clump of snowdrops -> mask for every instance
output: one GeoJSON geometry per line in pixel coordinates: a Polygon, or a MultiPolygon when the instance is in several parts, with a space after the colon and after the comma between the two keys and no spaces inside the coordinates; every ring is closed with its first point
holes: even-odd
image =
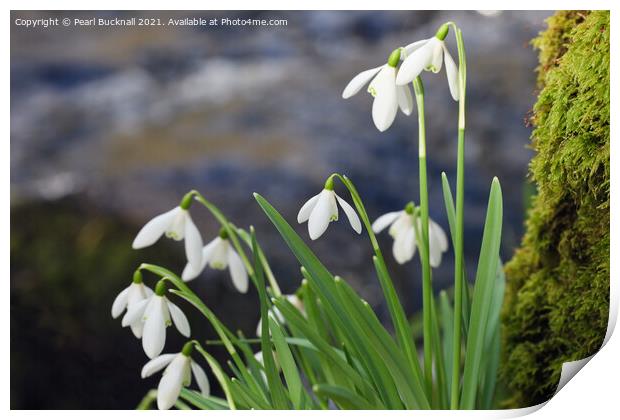
{"type": "Polygon", "coordinates": [[[149,247],[164,236],[184,243],[188,263],[181,275],[154,264],[142,264],[135,270],[132,283],[118,295],[112,306],[112,317],[122,317],[122,323],[141,341],[148,360],[141,372],[143,378],[162,372],[158,388],[147,393],[139,408],[148,408],[155,399],[158,408],[235,409],[458,409],[492,408],[499,355],[499,313],[503,298],[504,281],[499,256],[502,222],[502,197],[498,179],[492,181],[474,286],[466,278],[463,254],[466,61],[461,31],[452,21],[441,26],[433,37],[395,49],[383,65],[358,73],[344,89],[343,98],[350,98],[366,86],[373,99],[372,118],[379,132],[390,128],[399,109],[408,116],[417,108],[419,157],[419,197],[372,221],[351,179],[337,173],[329,175],[321,191],[302,205],[296,222],[307,223],[310,240],[318,240],[342,210],[355,233],[366,232],[370,241],[373,264],[390,314],[391,326],[384,326],[368,303],[342,278],[331,273],[268,200],[255,192],[254,197],[299,262],[302,280],[294,294],[283,295],[253,228],[245,229],[236,226],[213,204],[197,191],[189,191],[175,208],[150,220],[135,237],[133,248],[149,247]],[[447,177],[442,173],[442,187],[449,234],[429,216],[426,159],[426,134],[422,75],[438,73],[444,66],[451,96],[458,104],[456,182],[455,199],[447,177]],[[228,270],[235,289],[244,294],[250,286],[258,290],[261,319],[254,338],[232,332],[190,287],[189,283],[207,269],[228,270]],[[413,336],[411,321],[403,309],[375,235],[386,229],[393,239],[392,256],[401,265],[420,255],[423,299],[421,349],[413,336]],[[443,291],[435,297],[432,286],[432,269],[438,266],[451,245],[454,252],[454,284],[452,294],[443,291]],[[201,341],[194,339],[184,311],[172,301],[189,303],[210,322],[219,340],[201,341]],[[218,236],[205,244],[189,213],[197,206],[206,208],[220,228],[218,236]],[[189,340],[177,353],[164,353],[167,328],[172,325],[189,340]],[[224,346],[231,358],[224,367],[210,354],[211,346],[224,346]],[[458,49],[458,67],[449,52],[444,40],[452,29],[458,49]],[[210,394],[209,375],[218,382],[224,398],[210,394]],[[145,277],[155,283],[153,290],[145,284],[145,277]]]}

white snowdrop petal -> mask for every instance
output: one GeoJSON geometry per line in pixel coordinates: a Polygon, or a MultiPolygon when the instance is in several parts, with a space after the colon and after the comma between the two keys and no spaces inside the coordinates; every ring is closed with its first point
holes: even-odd
{"type": "Polygon", "coordinates": [[[214,269],[223,270],[228,266],[228,252],[230,245],[228,239],[223,239],[218,237],[218,242],[214,246],[211,254],[209,260],[209,266],[214,269]]]}
{"type": "Polygon", "coordinates": [[[445,64],[447,77],[450,91],[452,97],[455,101],[459,101],[459,93],[458,72],[458,68],[448,50],[445,44],[443,47],[445,64]]]}
{"type": "Polygon", "coordinates": [[[141,339],[142,337],[144,324],[140,321],[130,325],[130,328],[132,332],[137,339],[141,339]]]}
{"type": "Polygon", "coordinates": [[[150,297],[153,293],[152,289],[151,289],[143,283],[132,283],[130,286],[130,290],[128,300],[128,305],[130,306],[135,303],[150,297]]]}
{"type": "Polygon", "coordinates": [[[147,305],[150,301],[150,299],[145,299],[141,301],[131,305],[128,309],[123,318],[121,323],[123,327],[135,324],[137,322],[141,322],[147,305]]]}
{"type": "Polygon", "coordinates": [[[176,305],[168,300],[166,300],[171,317],[174,324],[178,331],[184,336],[189,338],[191,334],[190,326],[189,322],[187,318],[180,308],[176,305]]]}
{"type": "Polygon", "coordinates": [[[114,319],[118,318],[125,309],[126,309],[130,292],[130,286],[122,290],[119,294],[115,299],[112,306],[111,310],[111,314],[114,319]]]}
{"type": "Polygon", "coordinates": [[[434,268],[438,267],[441,263],[442,257],[442,252],[437,246],[433,246],[433,244],[432,244],[430,245],[429,246],[430,250],[429,257],[430,266],[434,268]]]}
{"type": "Polygon", "coordinates": [[[408,84],[407,85],[397,86],[397,99],[400,110],[407,116],[411,115],[413,111],[413,99],[411,91],[408,84]]]}
{"type": "Polygon", "coordinates": [[[218,236],[207,244],[202,250],[202,254],[201,265],[196,269],[192,264],[187,263],[183,271],[182,275],[182,279],[186,282],[190,281],[194,279],[199,276],[209,262],[213,253],[214,248],[218,245],[221,240],[222,239],[218,236]]]}
{"type": "Polygon", "coordinates": [[[191,370],[197,383],[202,395],[206,396],[210,396],[210,386],[208,378],[205,372],[202,367],[192,360],[191,363],[191,370]]]}
{"type": "Polygon", "coordinates": [[[189,361],[187,357],[181,354],[177,354],[163,374],[158,386],[157,395],[157,405],[159,410],[166,410],[172,407],[177,400],[183,385],[183,383],[187,373],[187,362],[189,361]]]}
{"type": "Polygon", "coordinates": [[[372,107],[372,115],[373,121],[378,130],[382,132],[388,129],[394,121],[398,109],[397,88],[395,83],[396,77],[396,69],[390,66],[386,66],[380,72],[375,80],[376,95],[372,107]]]}
{"type": "Polygon", "coordinates": [[[400,215],[402,211],[396,211],[394,212],[390,212],[383,215],[378,218],[373,222],[372,227],[373,232],[377,233],[377,234],[384,230],[388,226],[394,222],[400,215]]]}
{"type": "Polygon", "coordinates": [[[426,67],[430,65],[434,50],[435,44],[431,39],[422,46],[410,54],[403,62],[398,72],[396,79],[396,85],[405,85],[412,82],[426,67]]]}
{"type": "Polygon", "coordinates": [[[133,242],[132,247],[134,249],[138,249],[150,246],[158,240],[162,236],[172,223],[180,208],[176,206],[176,208],[155,217],[148,222],[139,232],[133,242]]]}
{"type": "Polygon", "coordinates": [[[199,268],[201,267],[203,246],[201,235],[190,216],[189,212],[186,211],[185,230],[185,247],[188,263],[194,267],[199,268]]]}
{"type": "Polygon", "coordinates": [[[412,216],[404,211],[401,211],[399,216],[390,227],[388,233],[394,238],[411,227],[413,226],[412,221],[412,216]]]}
{"type": "Polygon", "coordinates": [[[143,349],[149,358],[153,358],[159,355],[165,346],[166,334],[166,321],[164,311],[164,303],[162,298],[156,296],[145,312],[145,318],[142,341],[143,349]]]}
{"type": "MultiPolygon", "coordinates": [[[[186,263],[186,264],[183,271],[181,276],[183,280],[183,281],[188,282],[198,277],[202,271],[202,270],[197,269],[189,263],[186,263]]],[[[203,268],[204,270],[204,267],[200,267],[203,268]]]]}
{"type": "Polygon", "coordinates": [[[238,291],[242,293],[246,293],[248,289],[248,276],[244,265],[241,259],[234,249],[231,246],[228,251],[228,261],[229,269],[233,283],[235,287],[238,291]]]}
{"type": "Polygon", "coordinates": [[[308,229],[310,238],[314,240],[320,237],[326,230],[330,222],[331,216],[331,212],[330,193],[334,193],[332,191],[323,190],[320,195],[315,207],[312,212],[308,221],[308,229]]]}
{"type": "Polygon", "coordinates": [[[151,360],[144,365],[141,372],[141,376],[143,379],[148,377],[159,371],[168,365],[174,358],[178,354],[173,353],[171,354],[163,354],[151,360]]]}
{"type": "Polygon", "coordinates": [[[430,40],[426,39],[423,39],[425,40],[420,40],[410,44],[402,48],[401,53],[401,59],[404,59],[403,60],[427,43],[430,40]]]}
{"type": "Polygon", "coordinates": [[[352,206],[347,202],[339,196],[335,194],[337,200],[340,205],[344,211],[354,231],[360,235],[362,228],[361,222],[356,212],[352,206]]]}
{"type": "Polygon", "coordinates": [[[432,57],[431,62],[431,70],[433,73],[437,73],[441,70],[443,61],[443,48],[444,42],[438,40],[435,43],[432,57]]]}
{"type": "Polygon", "coordinates": [[[415,253],[416,248],[415,237],[415,232],[412,226],[405,231],[397,235],[394,241],[393,248],[393,252],[395,260],[400,264],[403,264],[412,259],[415,253]]]}
{"type": "Polygon", "coordinates": [[[378,67],[364,71],[355,76],[344,89],[342,95],[343,98],[346,99],[358,93],[384,66],[384,65],[378,67]]]}
{"type": "Polygon", "coordinates": [[[429,223],[430,239],[437,244],[439,249],[443,252],[447,251],[448,247],[448,239],[446,234],[442,227],[434,221],[429,219],[429,223]]]}
{"type": "Polygon", "coordinates": [[[301,208],[298,214],[297,219],[298,223],[302,223],[306,222],[309,218],[321,194],[320,193],[307,200],[306,202],[301,208]]]}

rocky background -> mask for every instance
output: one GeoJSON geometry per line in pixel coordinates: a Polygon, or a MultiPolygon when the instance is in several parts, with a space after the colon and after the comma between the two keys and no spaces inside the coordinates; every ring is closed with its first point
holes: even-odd
{"type": "MultiPolygon", "coordinates": [[[[286,27],[186,27],[50,28],[28,29],[11,25],[11,408],[132,408],[157,380],[141,381],[139,371],[146,358],[139,343],[109,315],[113,297],[130,282],[133,269],[141,262],[155,262],[178,271],[185,265],[181,246],[166,240],[145,251],[131,251],[131,240],[145,220],[177,204],[185,191],[199,189],[240,226],[254,225],[284,292],[293,292],[301,279],[296,261],[251,197],[254,191],[260,192],[292,223],[301,204],[321,189],[326,176],[335,171],[347,174],[356,183],[371,217],[402,208],[408,200],[417,200],[417,125],[415,117],[400,116],[386,133],[377,132],[370,117],[371,97],[364,92],[344,102],[340,95],[345,85],[359,71],[382,64],[393,48],[433,35],[442,22],[454,19],[463,29],[468,57],[468,103],[466,145],[466,265],[475,268],[491,178],[498,175],[503,185],[505,214],[502,257],[509,260],[521,237],[524,212],[530,192],[525,177],[531,153],[527,148],[530,131],[525,122],[535,96],[536,56],[528,42],[543,28],[548,12],[421,12],[49,12],[12,12],[12,18],[57,17],[243,17],[289,19],[286,27]]],[[[453,183],[455,174],[457,105],[451,100],[443,71],[438,75],[425,74],[431,217],[447,229],[439,174],[445,170],[453,183]]],[[[311,246],[330,268],[353,284],[381,315],[385,313],[366,238],[354,234],[345,222],[339,222],[311,246]]],[[[235,292],[226,273],[208,271],[191,285],[226,323],[251,335],[258,319],[258,300],[254,290],[243,296],[235,292]]],[[[421,282],[417,260],[403,267],[387,259],[408,313],[415,314],[421,303],[421,282]]],[[[452,284],[452,251],[433,275],[438,290],[452,284]]],[[[218,227],[206,210],[196,209],[193,214],[206,239],[217,234],[218,227]]],[[[209,338],[214,334],[191,308],[185,307],[197,339],[209,338]]],[[[166,350],[175,351],[181,342],[173,331],[166,350]]],[[[451,34],[447,43],[456,58],[455,44],[451,34]]],[[[392,243],[382,235],[381,243],[387,251],[392,243]]],[[[307,239],[305,225],[297,229],[307,239]]]]}

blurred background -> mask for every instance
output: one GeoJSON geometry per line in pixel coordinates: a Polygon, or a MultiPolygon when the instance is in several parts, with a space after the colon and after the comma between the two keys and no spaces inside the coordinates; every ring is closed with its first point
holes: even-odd
{"type": "MultiPolygon", "coordinates": [[[[186,262],[181,244],[164,240],[147,249],[133,252],[130,242],[146,220],[177,205],[183,194],[194,187],[215,203],[239,226],[254,225],[284,292],[293,293],[300,282],[299,265],[252,198],[254,190],[266,197],[307,240],[307,228],[294,223],[298,209],[307,198],[319,192],[326,177],[335,171],[347,174],[357,185],[371,218],[403,207],[410,200],[417,200],[417,121],[400,113],[390,130],[379,134],[371,120],[371,96],[363,92],[346,101],[340,98],[343,88],[357,72],[383,64],[392,49],[432,35],[444,21],[453,20],[463,29],[468,61],[465,242],[467,268],[475,268],[491,179],[498,175],[504,192],[503,259],[508,259],[520,239],[528,192],[526,176],[530,156],[527,117],[534,99],[536,57],[528,41],[540,31],[549,12],[11,12],[11,409],[111,409],[133,408],[158,379],[142,380],[138,372],[147,360],[139,342],[109,314],[113,298],[130,283],[133,270],[142,262],[153,262],[179,272],[186,262]],[[135,17],[168,19],[190,17],[287,19],[286,27],[55,27],[28,29],[14,25],[16,18],[67,17],[135,17]]],[[[444,70],[438,75],[425,73],[431,217],[447,229],[439,174],[445,170],[453,184],[455,177],[457,104],[450,98],[444,70]]],[[[357,236],[343,220],[310,245],[330,269],[350,282],[386,321],[386,311],[370,258],[371,249],[365,236],[357,236]]],[[[228,273],[208,270],[190,285],[231,328],[253,335],[259,317],[256,291],[241,295],[233,289],[228,273]]],[[[386,251],[388,263],[408,313],[414,315],[422,303],[418,260],[400,267],[386,251]]],[[[192,214],[206,241],[217,234],[219,228],[208,212],[195,205],[192,214]]],[[[433,276],[436,290],[451,287],[453,266],[451,249],[433,276]]],[[[197,339],[213,338],[213,332],[189,305],[183,305],[197,339]]],[[[176,352],[182,343],[177,332],[171,329],[165,351],[176,352]]],[[[392,249],[389,236],[379,235],[385,251],[392,249]]],[[[452,33],[447,41],[454,58],[457,54],[452,33]]],[[[212,347],[213,354],[223,359],[224,353],[212,347]]],[[[347,197],[343,186],[336,190],[347,197]]]]}

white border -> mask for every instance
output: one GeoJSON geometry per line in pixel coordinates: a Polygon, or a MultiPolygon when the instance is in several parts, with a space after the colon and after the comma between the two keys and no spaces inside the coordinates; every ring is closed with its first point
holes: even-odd
{"type": "MultiPolygon", "coordinates": [[[[53,5],[48,1],[8,1],[9,8],[17,10],[37,9],[118,10],[158,10],[193,9],[200,10],[206,6],[213,10],[308,10],[333,9],[348,10],[359,8],[372,10],[435,9],[493,9],[501,6],[495,1],[471,1],[466,4],[456,1],[424,2],[384,0],[365,4],[351,1],[263,1],[259,3],[230,0],[218,2],[190,1],[163,2],[159,1],[111,1],[92,1],[87,4],[76,1],[56,1],[53,5]]],[[[571,381],[543,408],[530,415],[531,419],[582,419],[586,416],[605,419],[617,416],[619,399],[617,390],[620,377],[620,338],[611,334],[611,328],[608,334],[608,343],[592,360],[575,381],[571,381]]],[[[544,9],[612,9],[611,102],[612,136],[611,147],[612,163],[618,152],[617,120],[619,87],[613,75],[619,74],[617,51],[618,27],[617,8],[604,1],[545,1],[544,9]]],[[[9,92],[10,68],[7,62],[10,55],[10,25],[5,24],[2,44],[5,61],[2,71],[4,82],[3,121],[7,138],[2,143],[3,174],[5,181],[2,185],[4,197],[10,197],[10,162],[9,123],[10,97],[9,92]]],[[[11,417],[20,418],[41,413],[48,419],[82,418],[85,414],[94,419],[107,419],[109,415],[178,417],[176,416],[204,416],[208,414],[196,412],[115,412],[51,411],[45,412],[11,411],[11,417]]],[[[443,412],[400,411],[387,413],[369,412],[295,412],[294,416],[301,418],[350,418],[374,419],[379,415],[388,415],[394,418],[443,418],[449,413],[443,412]]],[[[6,367],[0,395],[7,410],[10,406],[10,366],[9,339],[10,295],[5,288],[4,300],[5,320],[3,327],[2,359],[6,367]]],[[[257,411],[233,412],[209,412],[209,418],[249,418],[253,420],[281,418],[288,418],[292,412],[261,412],[257,411]]],[[[1,207],[4,236],[2,247],[4,262],[5,279],[10,278],[10,239],[9,204],[1,207]]],[[[527,409],[522,411],[450,412],[452,418],[498,418],[526,414],[527,409]]],[[[618,268],[613,258],[611,264],[612,292],[612,311],[609,324],[614,324],[617,317],[618,291],[618,268]]],[[[540,1],[523,0],[501,3],[502,9],[537,10],[542,5],[540,1]]],[[[618,168],[611,165],[611,204],[612,214],[618,207],[618,168]]],[[[618,222],[612,215],[611,224],[611,255],[618,255],[618,222]]],[[[10,9],[4,9],[4,22],[10,22],[10,9]]]]}

